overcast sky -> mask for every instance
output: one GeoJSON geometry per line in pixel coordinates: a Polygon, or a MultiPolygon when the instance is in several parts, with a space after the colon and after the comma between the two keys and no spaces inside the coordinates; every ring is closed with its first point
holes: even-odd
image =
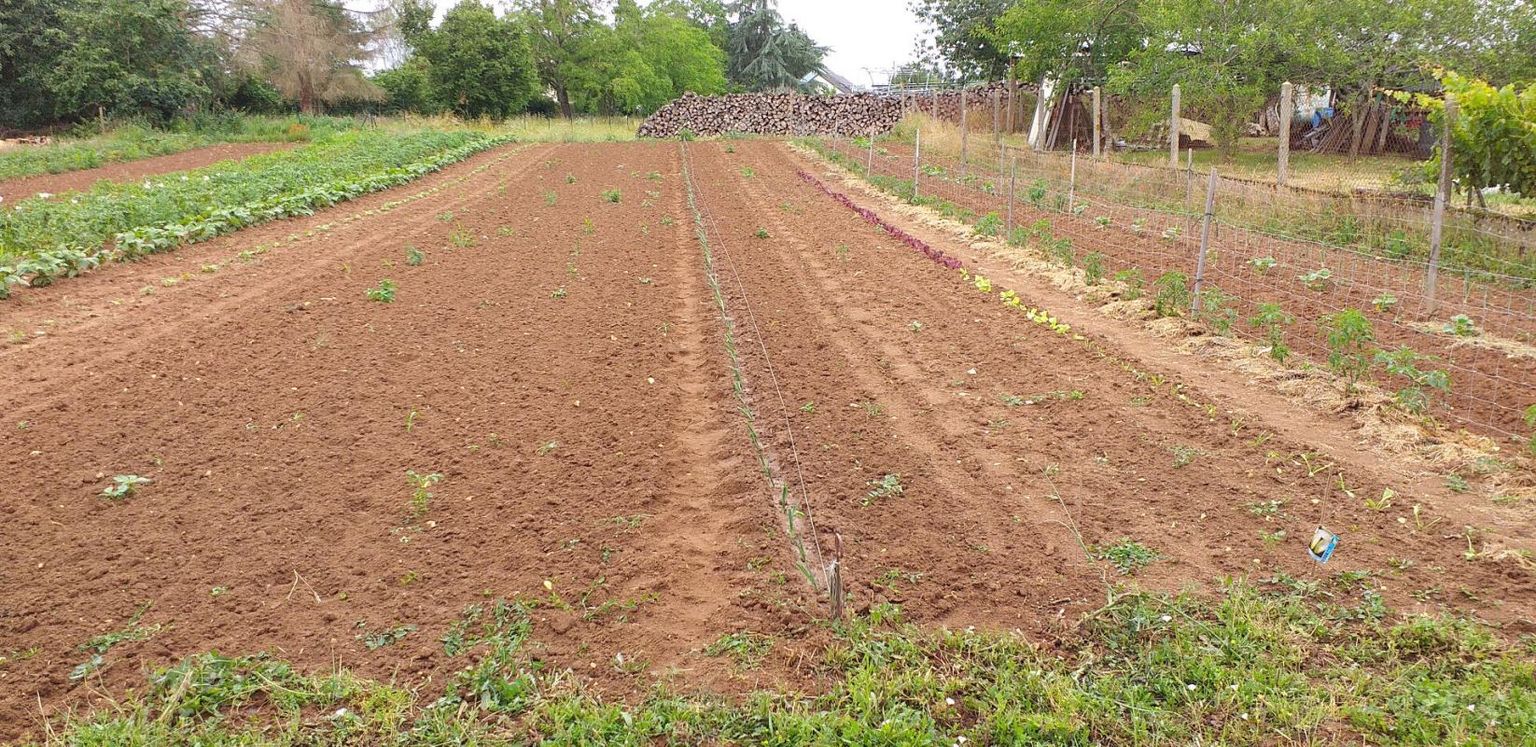
{"type": "Polygon", "coordinates": [[[922,31],[920,24],[908,8],[906,0],[778,0],[779,11],[785,19],[796,23],[821,45],[832,47],[826,59],[826,67],[858,85],[869,86],[871,72],[876,83],[885,83],[889,68],[913,58],[915,40],[922,31]]]}

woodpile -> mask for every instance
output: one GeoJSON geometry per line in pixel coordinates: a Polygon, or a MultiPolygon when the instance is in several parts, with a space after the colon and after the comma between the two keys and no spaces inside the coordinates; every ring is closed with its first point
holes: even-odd
{"type": "MultiPolygon", "coordinates": [[[[637,134],[642,137],[667,138],[678,136],[685,131],[698,136],[712,136],[733,133],[795,136],[802,135],[853,136],[888,133],[907,113],[920,112],[958,123],[961,117],[961,90],[942,91],[862,93],[841,95],[805,95],[794,93],[756,93],[703,96],[687,93],[660,108],[642,123],[637,134]]],[[[1003,108],[1008,106],[1008,85],[1001,82],[965,89],[965,107],[973,118],[980,111],[990,119],[994,110],[994,92],[1003,108]]]]}

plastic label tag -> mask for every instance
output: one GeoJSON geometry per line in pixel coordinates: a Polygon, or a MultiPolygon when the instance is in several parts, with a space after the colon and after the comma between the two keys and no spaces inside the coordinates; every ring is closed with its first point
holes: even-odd
{"type": "Polygon", "coordinates": [[[1328,562],[1335,550],[1339,540],[1339,536],[1319,526],[1315,531],[1308,548],[1310,557],[1321,565],[1328,562]]]}

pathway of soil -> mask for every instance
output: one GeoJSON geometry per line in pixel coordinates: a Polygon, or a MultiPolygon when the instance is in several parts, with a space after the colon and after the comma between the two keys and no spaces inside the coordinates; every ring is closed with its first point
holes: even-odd
{"type": "MultiPolygon", "coordinates": [[[[1368,511],[1361,497],[1381,495],[1389,475],[1345,473],[1353,498],[1338,489],[1338,470],[1310,470],[1294,463],[1314,446],[1272,433],[1264,425],[1200,407],[1209,397],[1190,387],[1184,402],[1121,367],[1136,360],[1109,341],[1097,340],[1114,358],[1038,326],[874,227],[795,176],[800,164],[780,143],[738,142],[728,154],[717,143],[696,146],[701,177],[714,187],[705,202],[724,237],[722,253],[735,268],[788,403],[816,403],[792,414],[822,533],[841,532],[848,548],[845,569],[865,604],[876,598],[900,599],[909,615],[922,620],[1037,629],[1103,602],[1105,581],[1123,581],[1089,554],[1129,537],[1153,548],[1164,558],[1136,577],[1146,587],[1176,589],[1236,574],[1263,580],[1281,574],[1330,582],[1346,597],[1369,587],[1405,610],[1437,610],[1451,605],[1521,629],[1532,627],[1534,578],[1513,563],[1468,562],[1460,526],[1399,522],[1404,510],[1368,511]],[[1319,522],[1347,532],[1348,551],[1323,568],[1306,558],[1303,545],[1319,522]],[[871,484],[887,474],[901,475],[903,495],[870,499],[871,484]]],[[[751,342],[743,344],[759,388],[765,374],[751,342]]]]}
{"type": "Polygon", "coordinates": [[[294,147],[293,143],[250,142],[218,144],[165,155],[111,164],[95,168],[52,174],[45,174],[0,181],[0,197],[7,205],[43,193],[57,195],[72,191],[87,191],[98,181],[124,182],[136,180],[149,176],[200,168],[227,160],[235,160],[294,147]]]}
{"type": "Polygon", "coordinates": [[[0,531],[0,636],[9,654],[38,646],[39,654],[0,668],[0,739],[38,725],[38,697],[47,713],[143,683],[141,670],[210,649],[234,654],[268,651],[311,670],[337,665],[432,692],[465,662],[447,657],[437,640],[467,605],[502,596],[536,600],[534,655],[590,675],[605,691],[642,694],[659,674],[687,671],[687,683],[726,691],[753,683],[700,650],[723,633],[747,628],[777,635],[805,622],[799,588],[777,581],[792,573],[728,400],[724,357],[704,295],[698,250],[686,225],[675,145],[539,146],[487,153],[408,188],[350,203],[309,219],[259,228],[33,292],[0,309],[0,326],[27,328],[54,320],[46,335],[0,353],[7,427],[0,430],[0,463],[12,477],[11,518],[0,531]],[[91,636],[118,629],[146,603],[142,625],[164,625],[150,640],[113,646],[104,669],[78,685],[66,679],[91,636]],[[297,240],[167,287],[155,280],[281,240],[297,240]],[[413,515],[407,471],[442,474],[423,513],[413,515]],[[115,473],[152,478],[126,501],[97,495],[115,473]],[[370,652],[360,638],[408,624],[417,628],[397,643],[370,652]],[[369,302],[363,292],[387,277],[399,283],[394,303],[369,302]],[[426,253],[420,267],[405,264],[407,245],[426,253]],[[598,196],[609,187],[623,191],[618,205],[598,196]],[[409,189],[425,196],[390,208],[409,189]]]}

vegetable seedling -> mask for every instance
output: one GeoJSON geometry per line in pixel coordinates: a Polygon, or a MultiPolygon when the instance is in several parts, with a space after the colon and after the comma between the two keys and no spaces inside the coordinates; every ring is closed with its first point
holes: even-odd
{"type": "Polygon", "coordinates": [[[115,500],[125,499],[134,495],[138,486],[152,482],[150,478],[129,474],[116,475],[112,478],[113,484],[102,490],[100,496],[115,500]]]}

